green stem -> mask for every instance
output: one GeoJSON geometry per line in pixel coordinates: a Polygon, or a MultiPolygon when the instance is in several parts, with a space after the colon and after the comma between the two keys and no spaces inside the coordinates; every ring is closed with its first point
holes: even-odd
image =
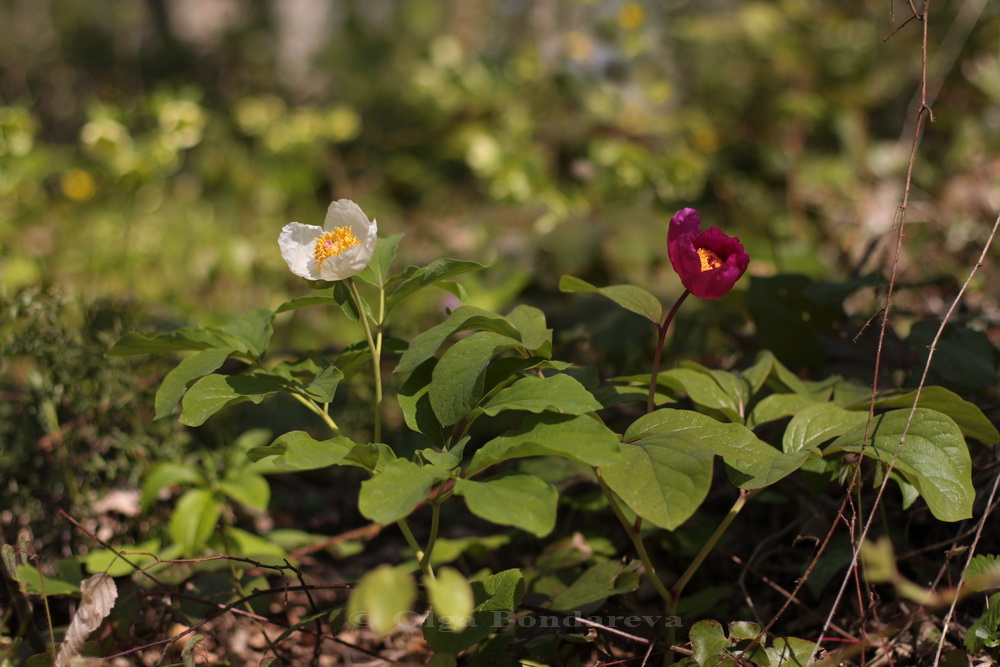
{"type": "Polygon", "coordinates": [[[420,562],[420,567],[423,572],[432,572],[430,561],[439,531],[440,515],[440,492],[437,499],[431,503],[432,513],[430,531],[426,547],[420,562]]]}
{"type": "Polygon", "coordinates": [[[374,432],[373,442],[381,442],[382,410],[381,348],[382,336],[381,330],[378,331],[378,344],[373,337],[364,303],[352,278],[347,278],[346,282],[353,295],[359,311],[359,316],[364,328],[372,359],[375,387],[374,432]]]}
{"type": "Polygon", "coordinates": [[[662,355],[663,348],[668,330],[677,312],[682,304],[690,294],[690,290],[685,290],[683,294],[679,297],[659,327],[657,345],[655,351],[650,381],[647,408],[647,412],[652,412],[655,407],[655,396],[658,376],[662,355]]]}
{"type": "Polygon", "coordinates": [[[420,568],[424,575],[433,579],[434,575],[429,563],[429,558],[425,564],[425,553],[420,547],[406,519],[404,518],[397,521],[397,524],[402,532],[408,544],[418,560],[420,564],[420,568]]]}
{"type": "Polygon", "coordinates": [[[665,586],[657,574],[641,536],[641,517],[637,517],[635,523],[630,523],[615,499],[613,492],[603,479],[600,470],[595,468],[597,479],[612,510],[625,529],[645,569],[647,576],[660,596],[670,606],[673,600],[671,593],[665,586]]]}
{"type": "MultiPolygon", "coordinates": [[[[745,506],[748,500],[756,495],[762,489],[747,490],[741,488],[739,496],[723,519],[686,570],[671,589],[671,601],[668,608],[668,616],[676,616],[677,606],[684,588],[712,551],[728,528],[745,506]]],[[[676,634],[676,628],[672,623],[668,630],[668,644],[672,647],[676,634]]]]}
{"type": "Polygon", "coordinates": [[[326,411],[322,409],[313,402],[300,394],[291,391],[291,396],[297,400],[310,410],[322,418],[334,434],[338,436],[340,432],[339,428],[332,418],[326,411]]]}

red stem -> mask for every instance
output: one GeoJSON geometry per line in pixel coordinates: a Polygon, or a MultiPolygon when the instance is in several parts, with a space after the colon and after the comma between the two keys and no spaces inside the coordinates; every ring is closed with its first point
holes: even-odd
{"type": "Polygon", "coordinates": [[[677,312],[684,301],[690,294],[690,290],[685,290],[683,294],[679,297],[659,328],[657,345],[655,351],[650,381],[647,408],[647,412],[653,412],[655,405],[655,397],[656,387],[663,349],[667,332],[677,312]]]}

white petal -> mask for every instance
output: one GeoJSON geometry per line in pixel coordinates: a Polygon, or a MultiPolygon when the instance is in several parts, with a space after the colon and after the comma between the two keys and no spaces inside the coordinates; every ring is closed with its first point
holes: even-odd
{"type": "Polygon", "coordinates": [[[330,231],[338,227],[348,226],[361,243],[344,251],[338,255],[324,260],[322,267],[318,274],[319,279],[331,281],[346,279],[362,271],[370,263],[377,241],[377,223],[374,219],[370,221],[357,204],[350,200],[343,199],[332,202],[328,210],[324,224],[325,231],[330,231]]]}
{"type": "Polygon", "coordinates": [[[320,275],[321,279],[331,281],[342,280],[355,275],[365,269],[371,260],[377,241],[377,224],[374,220],[366,226],[364,235],[356,233],[361,243],[348,249],[337,255],[324,260],[320,275]]]}
{"type": "Polygon", "coordinates": [[[284,226],[279,236],[278,241],[282,256],[289,268],[294,274],[307,279],[316,280],[322,278],[316,269],[316,262],[313,256],[313,246],[315,242],[324,232],[322,227],[292,222],[284,226]]]}
{"type": "Polygon", "coordinates": [[[347,199],[342,199],[330,203],[324,222],[324,231],[331,231],[338,227],[350,227],[352,232],[363,242],[369,231],[370,222],[366,215],[356,203],[347,199]]]}

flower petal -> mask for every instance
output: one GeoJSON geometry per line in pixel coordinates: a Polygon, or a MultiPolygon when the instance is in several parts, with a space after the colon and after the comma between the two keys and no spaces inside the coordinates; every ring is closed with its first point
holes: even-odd
{"type": "Polygon", "coordinates": [[[288,267],[296,275],[311,280],[336,281],[346,279],[362,271],[371,261],[377,241],[377,222],[369,219],[354,201],[344,199],[335,201],[329,206],[323,227],[292,222],[285,226],[279,236],[279,246],[288,267]],[[340,227],[348,227],[360,243],[333,256],[326,257],[320,266],[315,257],[315,242],[324,232],[333,231],[340,227]]]}
{"type": "Polygon", "coordinates": [[[320,276],[316,269],[316,263],[313,257],[313,245],[316,239],[322,235],[324,230],[320,226],[308,225],[297,222],[291,222],[284,226],[279,236],[278,241],[282,256],[289,268],[295,275],[312,280],[319,280],[320,276]]]}
{"type": "Polygon", "coordinates": [[[356,203],[347,199],[341,199],[330,203],[324,222],[324,229],[329,232],[338,227],[350,227],[352,232],[363,242],[369,232],[370,222],[368,218],[356,203]]]}
{"type": "Polygon", "coordinates": [[[350,227],[352,232],[359,240],[359,244],[344,251],[338,255],[324,260],[320,274],[321,279],[331,281],[342,280],[361,272],[370,263],[377,241],[377,222],[369,219],[359,206],[351,200],[343,199],[330,203],[323,227],[329,232],[338,227],[350,227]]]}
{"type": "Polygon", "coordinates": [[[694,208],[680,209],[671,219],[668,234],[668,254],[672,265],[686,289],[696,296],[707,299],[718,299],[728,293],[747,268],[750,258],[738,238],[729,236],[714,226],[702,232],[700,215],[694,208]],[[699,250],[710,250],[724,264],[713,269],[704,270],[699,250]]]}
{"type": "Polygon", "coordinates": [[[683,235],[698,235],[701,231],[701,221],[700,214],[696,209],[690,208],[685,208],[680,210],[671,218],[668,230],[668,245],[678,238],[683,235]]]}

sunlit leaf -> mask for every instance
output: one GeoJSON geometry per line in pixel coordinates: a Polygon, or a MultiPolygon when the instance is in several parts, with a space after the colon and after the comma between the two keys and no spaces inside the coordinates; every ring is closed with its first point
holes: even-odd
{"type": "Polygon", "coordinates": [[[618,436],[596,419],[586,416],[559,415],[551,413],[543,413],[538,415],[529,415],[522,422],[520,426],[488,442],[477,450],[469,466],[469,474],[474,474],[490,466],[505,460],[530,456],[551,455],[569,458],[591,466],[607,465],[619,459],[618,436]]]}
{"type": "Polygon", "coordinates": [[[496,394],[481,407],[486,414],[493,416],[504,410],[521,410],[539,413],[547,410],[569,414],[583,414],[601,409],[601,404],[576,379],[564,374],[558,374],[543,378],[529,376],[519,379],[511,385],[496,394]]]}
{"type": "Polygon", "coordinates": [[[404,615],[411,611],[418,591],[411,575],[402,568],[397,568],[387,564],[382,564],[370,571],[361,578],[352,592],[347,607],[348,618],[353,625],[366,626],[377,636],[382,636],[393,630],[404,615]]]}
{"type": "Polygon", "coordinates": [[[449,426],[465,418],[471,410],[478,405],[484,395],[486,369],[491,360],[500,352],[521,346],[519,340],[488,331],[480,331],[460,340],[447,350],[433,370],[429,390],[430,402],[435,414],[442,425],[449,426]]]}
{"type": "Polygon", "coordinates": [[[190,383],[197,379],[214,372],[227,360],[234,350],[230,348],[209,348],[198,352],[185,358],[165,376],[156,394],[155,401],[155,420],[167,416],[180,401],[190,383]]]}
{"type": "Polygon", "coordinates": [[[558,494],[555,488],[537,477],[521,473],[504,473],[484,480],[457,479],[454,488],[456,495],[462,496],[473,514],[493,523],[516,527],[540,537],[550,534],[555,525],[558,494]]]}
{"type": "Polygon", "coordinates": [[[647,291],[639,287],[631,285],[617,285],[600,288],[578,278],[570,276],[561,276],[558,288],[563,292],[576,292],[597,293],[609,299],[623,308],[646,318],[659,327],[663,318],[663,307],[657,298],[647,291]]]}
{"type": "Polygon", "coordinates": [[[388,524],[408,516],[417,504],[425,500],[434,484],[447,477],[448,474],[433,466],[421,466],[404,459],[398,459],[386,464],[381,471],[362,483],[358,503],[358,507],[362,515],[378,524],[388,524]]]}
{"type": "MultiPolygon", "coordinates": [[[[904,445],[899,447],[905,427],[910,418],[910,410],[897,410],[876,416],[871,425],[869,452],[885,462],[892,461],[898,449],[899,455],[895,459],[895,467],[920,493],[934,516],[943,521],[957,521],[971,517],[975,492],[971,477],[971,458],[961,430],[951,418],[933,410],[918,408],[914,412],[904,445]]],[[[860,451],[865,429],[863,424],[836,439],[828,447],[828,451],[860,451]]]]}
{"type": "Polygon", "coordinates": [[[179,545],[186,556],[194,556],[200,551],[214,531],[222,508],[218,498],[209,489],[196,488],[187,490],[180,498],[172,511],[169,530],[171,538],[179,545]]]}

